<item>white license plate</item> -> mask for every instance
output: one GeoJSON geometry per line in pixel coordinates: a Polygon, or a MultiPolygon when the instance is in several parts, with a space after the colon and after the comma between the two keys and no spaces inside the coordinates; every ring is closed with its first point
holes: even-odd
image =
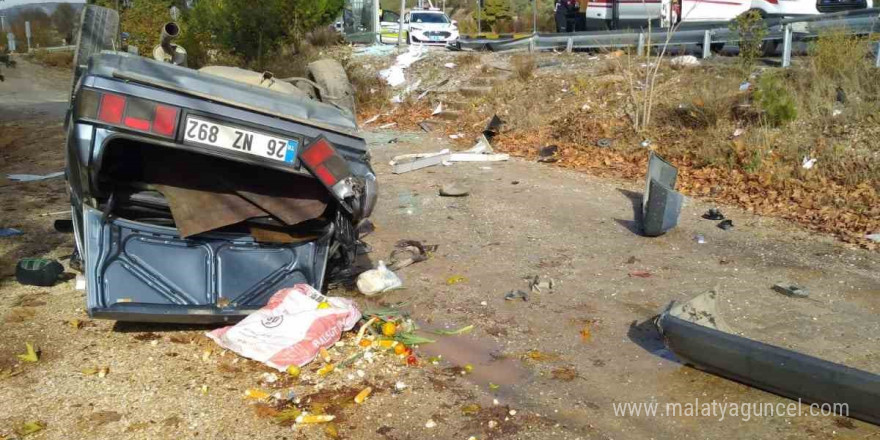
{"type": "Polygon", "coordinates": [[[433,41],[438,41],[442,38],[439,36],[430,36],[430,40],[433,41]]]}
{"type": "Polygon", "coordinates": [[[208,145],[225,149],[242,152],[283,162],[291,163],[296,160],[299,144],[299,140],[282,138],[231,126],[223,125],[199,118],[190,116],[186,120],[184,139],[186,143],[208,145]]]}

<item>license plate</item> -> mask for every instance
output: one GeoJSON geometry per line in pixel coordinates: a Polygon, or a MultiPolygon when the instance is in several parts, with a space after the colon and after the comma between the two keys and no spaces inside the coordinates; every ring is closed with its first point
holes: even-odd
{"type": "Polygon", "coordinates": [[[438,36],[430,36],[430,40],[433,41],[439,41],[440,39],[440,37],[438,36]]]}
{"type": "Polygon", "coordinates": [[[296,159],[299,145],[299,140],[282,138],[236,127],[220,124],[199,118],[190,116],[186,120],[186,127],[184,135],[184,142],[194,144],[207,145],[267,158],[292,164],[296,159]]]}

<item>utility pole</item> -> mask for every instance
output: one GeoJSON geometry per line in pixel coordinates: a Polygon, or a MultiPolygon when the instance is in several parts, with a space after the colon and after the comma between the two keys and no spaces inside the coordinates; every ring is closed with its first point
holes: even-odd
{"type": "Polygon", "coordinates": [[[404,21],[404,17],[406,2],[406,0],[401,0],[400,7],[399,19],[398,42],[398,47],[403,45],[404,21]]]}

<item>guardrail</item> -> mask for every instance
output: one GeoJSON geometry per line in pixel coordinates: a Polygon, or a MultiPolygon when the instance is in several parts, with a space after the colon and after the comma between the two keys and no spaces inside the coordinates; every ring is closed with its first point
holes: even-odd
{"type": "Polygon", "coordinates": [[[66,46],[62,46],[42,48],[32,48],[31,51],[43,51],[51,53],[56,52],[71,52],[75,51],[76,47],[75,45],[70,45],[66,46]]]}
{"type": "MultiPolygon", "coordinates": [[[[463,49],[497,51],[522,50],[534,51],[563,49],[569,52],[574,50],[635,48],[638,54],[643,54],[646,48],[667,45],[702,45],[702,58],[711,57],[711,45],[721,43],[738,43],[741,39],[740,35],[727,27],[710,27],[689,26],[685,29],[678,29],[668,36],[668,29],[659,29],[649,33],[644,31],[606,31],[557,34],[535,34],[531,36],[517,39],[498,40],[482,39],[461,39],[449,47],[453,49],[463,49]]],[[[792,42],[813,39],[823,32],[835,29],[843,29],[848,33],[854,35],[866,35],[880,30],[880,7],[855,11],[850,11],[799,18],[769,21],[767,34],[763,40],[783,43],[782,66],[790,66],[792,42]]],[[[876,63],[880,68],[880,43],[878,43],[878,55],[876,63]]]]}

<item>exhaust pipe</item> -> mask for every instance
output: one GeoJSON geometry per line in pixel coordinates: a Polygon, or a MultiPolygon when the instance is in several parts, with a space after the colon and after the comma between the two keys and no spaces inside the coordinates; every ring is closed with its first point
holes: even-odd
{"type": "Polygon", "coordinates": [[[160,37],[160,44],[153,49],[153,58],[158,61],[171,63],[177,65],[186,66],[186,50],[182,47],[173,43],[174,40],[180,36],[180,26],[174,22],[169,22],[162,26],[160,37]]]}

